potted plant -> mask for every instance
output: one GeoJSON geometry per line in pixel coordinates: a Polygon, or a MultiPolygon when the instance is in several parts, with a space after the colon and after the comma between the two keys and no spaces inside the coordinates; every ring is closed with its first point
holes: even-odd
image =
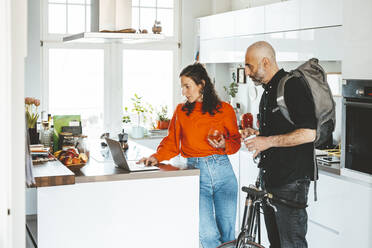
{"type": "MultiPolygon", "coordinates": [[[[146,122],[147,119],[145,113],[152,113],[153,109],[151,105],[147,103],[147,104],[143,103],[142,101],[142,97],[139,96],[135,93],[133,98],[131,98],[133,108],[132,106],[131,112],[135,113],[137,118],[137,122],[136,125],[132,125],[132,127],[131,134],[133,138],[141,138],[144,136],[144,132],[145,130],[143,126],[141,126],[141,123],[146,122]],[[141,122],[141,116],[142,118],[143,116],[143,121],[141,122]]],[[[128,113],[128,109],[129,108],[125,107],[125,114],[122,119],[123,123],[133,123],[128,113]]]]}
{"type": "Polygon", "coordinates": [[[224,89],[229,96],[230,98],[230,103],[234,108],[234,97],[235,99],[237,92],[238,94],[238,83],[235,82],[236,78],[235,73],[232,73],[232,76],[233,82],[228,85],[228,87],[224,86],[224,89]]]}
{"type": "Polygon", "coordinates": [[[27,126],[30,138],[30,144],[35,144],[39,143],[39,136],[37,132],[36,125],[37,120],[39,116],[38,111],[38,107],[40,104],[40,100],[34,98],[26,97],[25,100],[25,111],[27,123],[27,126]]]}
{"type": "Polygon", "coordinates": [[[170,121],[170,120],[167,116],[168,109],[166,105],[162,105],[164,106],[161,106],[161,111],[158,111],[157,114],[157,129],[168,129],[168,128],[170,121]]]}

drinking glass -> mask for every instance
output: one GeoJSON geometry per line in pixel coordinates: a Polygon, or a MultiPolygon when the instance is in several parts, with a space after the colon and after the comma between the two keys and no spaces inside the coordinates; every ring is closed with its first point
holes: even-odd
{"type": "Polygon", "coordinates": [[[220,142],[222,138],[222,132],[218,129],[214,127],[212,127],[208,132],[208,138],[213,141],[220,142]]]}

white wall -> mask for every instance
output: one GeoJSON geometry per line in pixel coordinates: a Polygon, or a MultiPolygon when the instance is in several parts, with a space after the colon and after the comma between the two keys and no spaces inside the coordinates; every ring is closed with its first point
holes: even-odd
{"type": "Polygon", "coordinates": [[[10,247],[25,247],[25,130],[24,99],[24,67],[27,50],[27,2],[22,0],[11,0],[11,44],[12,60],[11,64],[12,68],[11,81],[11,121],[10,140],[7,141],[11,149],[11,163],[10,167],[11,177],[10,187],[11,191],[10,195],[11,203],[11,243],[10,247]]]}
{"type": "Polygon", "coordinates": [[[40,44],[40,1],[28,0],[29,4],[27,14],[27,39],[27,47],[28,53],[25,62],[25,96],[34,97],[41,99],[42,91],[41,67],[40,44]]]}

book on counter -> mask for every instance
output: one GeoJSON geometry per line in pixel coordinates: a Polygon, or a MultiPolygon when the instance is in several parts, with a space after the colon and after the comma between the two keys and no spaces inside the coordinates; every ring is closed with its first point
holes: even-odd
{"type": "Polygon", "coordinates": [[[33,145],[30,145],[30,154],[33,156],[48,156],[49,152],[49,147],[44,147],[44,145],[42,144],[37,144],[33,145]]]}
{"type": "Polygon", "coordinates": [[[158,138],[156,137],[162,138],[168,135],[168,129],[154,129],[147,131],[149,132],[149,136],[152,138],[158,138]]]}

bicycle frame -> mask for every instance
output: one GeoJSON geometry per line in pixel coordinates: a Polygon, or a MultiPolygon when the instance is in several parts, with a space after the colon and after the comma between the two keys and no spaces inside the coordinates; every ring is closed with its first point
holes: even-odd
{"type": "MultiPolygon", "coordinates": [[[[245,204],[243,217],[241,229],[238,240],[247,240],[252,242],[256,242],[256,234],[257,236],[259,245],[261,242],[261,225],[260,216],[261,200],[257,199],[254,195],[247,193],[245,204]],[[243,234],[245,237],[241,237],[243,234]]],[[[249,188],[259,191],[261,184],[261,169],[256,179],[255,186],[250,184],[249,188]]],[[[236,245],[239,247],[239,244],[236,245]]]]}

